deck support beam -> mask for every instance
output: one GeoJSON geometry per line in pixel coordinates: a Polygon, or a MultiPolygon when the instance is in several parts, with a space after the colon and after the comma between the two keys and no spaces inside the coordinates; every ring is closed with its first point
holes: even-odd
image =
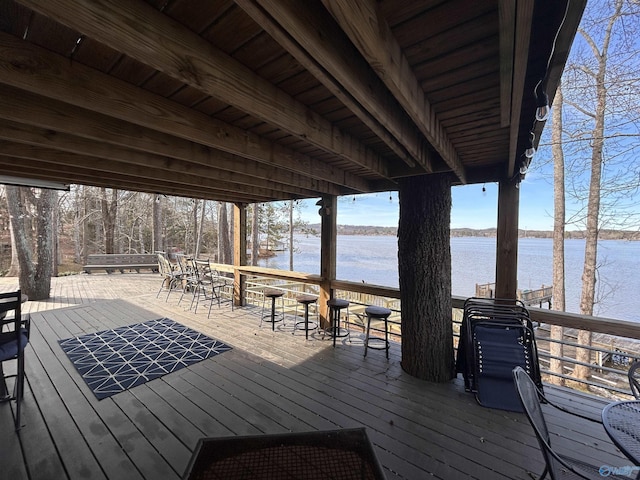
{"type": "Polygon", "coordinates": [[[496,283],[495,294],[496,298],[515,299],[517,294],[518,219],[519,213],[519,195],[518,180],[511,179],[499,182],[496,252],[496,283]]]}
{"type": "Polygon", "coordinates": [[[319,203],[319,213],[321,217],[321,245],[320,272],[323,279],[320,284],[319,299],[319,305],[321,325],[328,328],[329,315],[327,301],[333,297],[333,291],[330,284],[336,279],[336,261],[337,255],[336,251],[337,227],[337,196],[331,195],[324,195],[319,203]]]}

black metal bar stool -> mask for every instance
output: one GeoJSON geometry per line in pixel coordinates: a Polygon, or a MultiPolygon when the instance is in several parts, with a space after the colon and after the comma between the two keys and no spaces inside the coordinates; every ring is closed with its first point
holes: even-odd
{"type": "Polygon", "coordinates": [[[333,345],[335,348],[336,342],[336,338],[350,336],[350,331],[348,327],[349,322],[348,319],[349,311],[348,313],[349,302],[346,300],[334,298],[328,300],[327,304],[329,308],[329,317],[330,325],[329,327],[330,333],[333,338],[333,345]],[[346,308],[346,319],[347,329],[340,329],[340,324],[341,310],[346,308]]]}
{"type": "Polygon", "coordinates": [[[364,356],[366,357],[368,349],[385,350],[387,359],[389,356],[389,347],[390,345],[388,339],[388,318],[392,311],[384,307],[374,306],[369,306],[365,309],[365,313],[367,316],[367,323],[365,339],[365,347],[364,356]],[[384,328],[385,336],[384,340],[377,338],[371,339],[376,341],[374,344],[370,344],[370,331],[371,319],[384,320],[384,328]]]}
{"type": "MultiPolygon", "coordinates": [[[[308,331],[312,329],[316,329],[318,326],[318,321],[312,322],[313,326],[309,326],[309,305],[317,302],[317,297],[313,295],[305,294],[301,294],[296,297],[297,302],[304,305],[304,321],[297,321],[294,326],[294,330],[291,334],[295,334],[296,329],[298,329],[298,325],[304,325],[303,329],[305,330],[305,336],[308,340],[308,331]]],[[[297,316],[297,304],[296,306],[296,318],[297,316]]]]}
{"type": "Polygon", "coordinates": [[[282,312],[276,315],[276,299],[283,297],[284,291],[276,289],[265,289],[263,292],[263,305],[260,326],[261,328],[263,321],[270,322],[272,323],[272,331],[275,331],[275,323],[282,321],[284,326],[284,303],[282,302],[282,312]],[[271,299],[271,307],[270,312],[265,314],[266,301],[268,297],[271,299]]]}

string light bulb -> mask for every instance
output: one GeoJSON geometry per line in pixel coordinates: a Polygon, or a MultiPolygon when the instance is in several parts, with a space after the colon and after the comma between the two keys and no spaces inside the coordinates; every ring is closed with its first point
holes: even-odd
{"type": "Polygon", "coordinates": [[[526,158],[531,159],[535,154],[536,150],[534,146],[535,136],[534,132],[530,132],[530,143],[529,147],[525,150],[524,155],[526,158]]]}
{"type": "Polygon", "coordinates": [[[548,119],[550,112],[549,101],[548,96],[544,90],[540,89],[541,84],[542,80],[538,82],[535,91],[536,103],[537,109],[536,107],[535,117],[537,121],[542,122],[546,121],[548,119]]]}

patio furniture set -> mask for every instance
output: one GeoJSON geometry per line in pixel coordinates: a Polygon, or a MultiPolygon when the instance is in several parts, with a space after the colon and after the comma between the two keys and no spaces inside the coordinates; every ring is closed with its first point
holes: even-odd
{"type": "MultiPolygon", "coordinates": [[[[212,305],[215,300],[220,307],[224,291],[233,285],[232,280],[222,275],[212,265],[208,259],[197,259],[181,254],[175,254],[176,262],[171,262],[165,252],[156,252],[158,269],[162,278],[162,284],[156,296],[157,298],[163,290],[167,290],[166,302],[173,291],[180,290],[181,294],[178,304],[182,302],[185,294],[191,295],[189,310],[193,309],[196,314],[200,303],[208,303],[208,318],[210,318],[212,305]]],[[[231,306],[233,310],[233,303],[230,299],[231,306]]]]}
{"type": "MultiPolygon", "coordinates": [[[[364,343],[365,348],[364,353],[365,358],[369,349],[384,350],[388,359],[390,346],[389,337],[388,320],[392,310],[382,307],[371,305],[365,308],[364,313],[367,319],[364,343]],[[371,320],[378,320],[384,322],[384,339],[371,336],[371,320]]],[[[329,316],[329,327],[322,329],[323,339],[328,335],[333,341],[334,348],[338,338],[350,337],[349,307],[351,303],[347,300],[338,298],[332,298],[327,301],[329,316]],[[342,321],[344,311],[344,323],[342,321]],[[341,327],[341,321],[345,327],[341,327]]],[[[283,296],[285,291],[275,288],[266,288],[263,292],[263,301],[260,326],[265,322],[271,323],[274,332],[276,323],[285,321],[283,296]],[[276,301],[280,298],[280,312],[276,307],[276,301]]],[[[299,329],[304,330],[306,340],[310,330],[320,330],[319,312],[317,306],[318,296],[303,293],[296,296],[297,305],[295,315],[298,319],[297,306],[301,304],[304,308],[303,321],[295,321],[293,334],[299,329]],[[316,320],[310,322],[309,317],[310,306],[316,304],[316,320]]]]}

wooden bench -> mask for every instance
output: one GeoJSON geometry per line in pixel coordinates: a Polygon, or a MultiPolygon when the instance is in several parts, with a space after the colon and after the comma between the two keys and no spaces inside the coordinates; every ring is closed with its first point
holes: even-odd
{"type": "Polygon", "coordinates": [[[139,274],[141,269],[149,269],[155,272],[158,272],[158,262],[156,254],[92,254],[87,256],[87,263],[82,267],[86,273],[90,273],[94,270],[104,270],[109,274],[117,270],[122,274],[126,270],[134,270],[139,274]]]}

